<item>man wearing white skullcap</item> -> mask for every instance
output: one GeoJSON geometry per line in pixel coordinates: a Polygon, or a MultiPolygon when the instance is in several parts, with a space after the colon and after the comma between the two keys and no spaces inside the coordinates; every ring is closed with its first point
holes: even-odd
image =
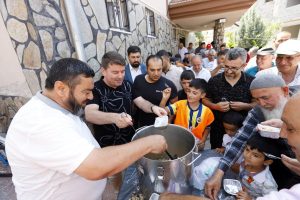
{"type": "MultiPolygon", "coordinates": [[[[219,191],[224,173],[232,166],[239,157],[243,151],[247,141],[253,134],[258,134],[256,128],[257,124],[270,119],[280,119],[281,117],[284,106],[288,99],[289,91],[284,81],[280,76],[273,74],[262,74],[253,80],[250,86],[252,96],[257,102],[257,106],[251,110],[243,123],[243,125],[238,131],[236,135],[230,144],[226,149],[224,155],[221,159],[218,168],[213,175],[207,182],[205,186],[205,192],[211,199],[215,199],[219,191]]],[[[300,177],[293,175],[288,168],[283,165],[281,161],[277,160],[269,167],[278,185],[278,189],[284,188],[288,188],[300,181],[300,177]],[[289,179],[285,177],[294,177],[289,179]]],[[[295,157],[285,140],[279,138],[281,144],[279,148],[282,154],[288,155],[290,157],[295,157]]]]}

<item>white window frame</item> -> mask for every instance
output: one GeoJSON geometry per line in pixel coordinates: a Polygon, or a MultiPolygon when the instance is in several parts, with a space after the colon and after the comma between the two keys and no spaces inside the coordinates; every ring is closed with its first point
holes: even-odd
{"type": "Polygon", "coordinates": [[[114,29],[128,31],[130,30],[130,25],[129,21],[127,4],[127,0],[105,0],[106,4],[106,8],[108,17],[109,24],[112,29],[114,29]],[[124,9],[122,5],[126,5],[125,9],[124,9]],[[109,13],[112,9],[113,13],[109,13]],[[113,21],[112,22],[111,17],[113,17],[113,21]],[[127,24],[123,24],[127,22],[127,24]]]}
{"type": "Polygon", "coordinates": [[[145,8],[146,21],[147,25],[147,35],[151,37],[152,35],[152,37],[156,37],[155,26],[155,16],[153,11],[147,8],[145,8]],[[152,25],[153,27],[150,26],[152,25]],[[151,19],[152,17],[152,21],[151,19]]]}

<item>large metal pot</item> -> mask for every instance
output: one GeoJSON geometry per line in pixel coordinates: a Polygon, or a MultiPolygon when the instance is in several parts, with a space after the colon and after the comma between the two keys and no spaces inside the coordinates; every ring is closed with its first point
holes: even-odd
{"type": "Polygon", "coordinates": [[[172,156],[178,157],[171,161],[166,153],[160,154],[148,154],[139,160],[137,162],[138,168],[141,173],[141,178],[140,182],[141,191],[147,200],[153,192],[159,193],[170,192],[186,194],[191,192],[190,181],[192,169],[192,163],[200,156],[195,152],[197,151],[196,140],[193,134],[188,130],[182,127],[171,124],[163,128],[155,128],[154,125],[145,127],[137,131],[132,140],[135,140],[147,136],[155,134],[162,135],[165,137],[168,145],[168,151],[172,156]]]}

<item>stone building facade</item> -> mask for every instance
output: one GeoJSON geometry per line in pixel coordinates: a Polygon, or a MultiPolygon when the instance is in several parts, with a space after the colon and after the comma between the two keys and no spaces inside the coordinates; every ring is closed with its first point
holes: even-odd
{"type": "MultiPolygon", "coordinates": [[[[30,95],[24,96],[22,92],[13,96],[4,93],[0,93],[0,132],[6,132],[9,124],[12,118],[19,108],[33,95],[44,87],[46,77],[49,70],[55,61],[66,57],[76,57],[76,53],[68,20],[65,9],[65,5],[63,0],[0,0],[0,9],[3,20],[19,62],[30,91],[30,95]]],[[[106,51],[116,51],[125,57],[127,48],[131,45],[138,45],[142,50],[142,58],[144,61],[149,54],[155,54],[158,50],[163,49],[170,51],[174,53],[177,51],[176,32],[173,25],[166,17],[162,16],[157,12],[153,10],[155,30],[154,35],[149,36],[147,29],[149,25],[147,20],[146,11],[149,7],[139,0],[126,0],[129,30],[116,29],[111,27],[108,18],[106,0],[74,0],[73,2],[78,24],[80,29],[79,33],[84,50],[86,61],[96,72],[95,80],[100,78],[99,70],[101,58],[106,51]]]]}
{"type": "Polygon", "coordinates": [[[298,0],[257,0],[253,7],[265,20],[277,23],[281,26],[281,30],[283,31],[287,31],[291,32],[292,36],[292,38],[296,39],[300,39],[300,1],[298,0]]]}

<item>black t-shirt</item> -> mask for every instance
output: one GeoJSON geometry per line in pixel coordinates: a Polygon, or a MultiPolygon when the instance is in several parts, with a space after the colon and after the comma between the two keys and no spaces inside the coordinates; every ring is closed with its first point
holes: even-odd
{"type": "MultiPolygon", "coordinates": [[[[105,112],[121,113],[124,112],[132,116],[132,86],[130,82],[124,80],[121,86],[117,87],[116,89],[112,88],[105,84],[105,82],[101,79],[95,83],[95,88],[94,86],[93,93],[94,97],[93,100],[89,101],[88,104],[95,104],[99,105],[99,110],[105,112]]],[[[95,140],[96,139],[101,147],[109,146],[113,145],[124,144],[130,142],[134,133],[134,129],[130,126],[123,128],[118,128],[115,124],[111,124],[99,125],[93,124],[95,140]]]]}
{"type": "MultiPolygon", "coordinates": [[[[177,91],[176,87],[173,82],[163,77],[162,77],[157,81],[154,83],[148,83],[145,78],[145,74],[141,74],[136,77],[133,86],[133,99],[134,99],[141,96],[142,97],[146,100],[147,100],[153,104],[158,106],[160,104],[162,97],[162,91],[170,86],[171,90],[171,94],[169,100],[174,98],[177,97],[177,91]]],[[[137,109],[137,126],[140,127],[148,125],[153,125],[155,120],[156,115],[152,113],[146,113],[139,109],[137,109]]],[[[169,104],[169,101],[166,103],[169,104]]]]}
{"type": "MultiPolygon", "coordinates": [[[[217,103],[223,100],[221,99],[225,97],[227,101],[236,101],[248,103],[251,103],[252,97],[250,91],[250,85],[252,81],[254,78],[242,72],[242,74],[240,78],[237,83],[233,86],[230,85],[226,80],[223,72],[211,78],[208,82],[208,87],[206,95],[206,97],[210,99],[212,103],[217,103]]],[[[242,111],[241,113],[246,116],[248,112],[249,111],[242,111]]],[[[216,111],[214,111],[215,115],[216,111]]]]}
{"type": "Polygon", "coordinates": [[[181,100],[186,100],[187,99],[187,95],[184,91],[183,88],[182,90],[178,91],[178,101],[181,100]]]}

